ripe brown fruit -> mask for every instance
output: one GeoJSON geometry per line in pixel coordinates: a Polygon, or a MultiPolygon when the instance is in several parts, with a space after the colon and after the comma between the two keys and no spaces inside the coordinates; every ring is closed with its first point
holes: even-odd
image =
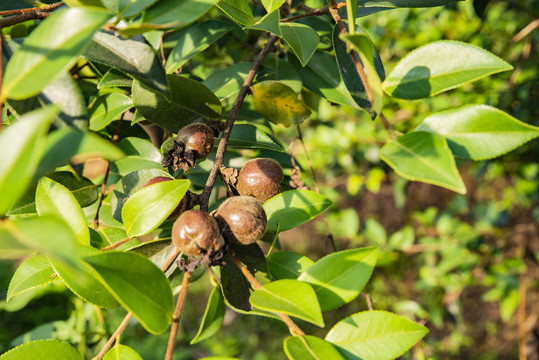
{"type": "Polygon", "coordinates": [[[209,126],[202,123],[193,123],[180,129],[177,136],[177,140],[183,142],[185,145],[185,150],[193,152],[195,160],[203,159],[210,153],[214,145],[214,133],[209,126]]]}
{"type": "Polygon", "coordinates": [[[247,162],[240,171],[237,180],[237,188],[241,196],[253,196],[258,199],[262,203],[281,192],[281,183],[283,179],[283,170],[278,162],[269,158],[255,158],[247,162]]]}
{"type": "MultiPolygon", "coordinates": [[[[169,219],[177,218],[182,212],[186,209],[188,201],[187,196],[185,196],[174,210],[168,218],[169,219]]],[[[164,176],[155,176],[157,177],[152,178],[144,183],[142,187],[144,188],[151,185],[162,182],[167,181],[174,180],[174,179],[164,176]]]]}
{"type": "Polygon", "coordinates": [[[222,234],[226,241],[239,244],[247,245],[253,243],[261,238],[266,230],[267,220],[265,212],[260,202],[255,198],[248,196],[237,196],[226,199],[219,207],[215,215],[221,229],[222,234]]]}
{"type": "Polygon", "coordinates": [[[207,213],[200,210],[188,210],[181,214],[179,218],[174,222],[172,230],[172,241],[174,245],[186,255],[198,255],[212,252],[221,248],[224,244],[224,240],[220,234],[218,225],[215,219],[207,213]]]}

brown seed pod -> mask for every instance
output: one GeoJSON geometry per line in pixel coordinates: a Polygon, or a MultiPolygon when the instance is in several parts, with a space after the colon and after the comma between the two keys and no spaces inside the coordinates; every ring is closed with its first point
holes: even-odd
{"type": "Polygon", "coordinates": [[[205,254],[220,249],[224,244],[224,240],[220,234],[218,225],[215,219],[207,213],[200,210],[188,210],[181,214],[179,218],[174,222],[172,230],[172,243],[186,255],[196,255],[205,254]]]}
{"type": "Polygon", "coordinates": [[[281,192],[281,183],[283,179],[283,170],[278,162],[269,158],[255,158],[247,162],[240,171],[237,180],[237,188],[241,196],[253,196],[258,199],[262,203],[281,192]]]}
{"type": "Polygon", "coordinates": [[[253,243],[262,237],[266,229],[267,221],[265,212],[260,202],[255,198],[248,196],[237,196],[226,199],[219,207],[215,215],[221,229],[222,234],[226,241],[239,244],[247,245],[253,243]]]}
{"type": "MultiPolygon", "coordinates": [[[[189,203],[189,199],[188,196],[184,196],[178,205],[171,214],[168,218],[169,219],[177,218],[181,213],[187,209],[189,203]]],[[[158,183],[166,181],[174,180],[174,179],[164,176],[157,176],[153,178],[152,178],[143,184],[142,188],[158,183]]]]}
{"type": "Polygon", "coordinates": [[[202,123],[193,123],[180,129],[177,136],[177,140],[183,142],[185,145],[185,150],[193,152],[195,160],[203,159],[210,153],[214,145],[214,133],[209,126],[202,123]]]}

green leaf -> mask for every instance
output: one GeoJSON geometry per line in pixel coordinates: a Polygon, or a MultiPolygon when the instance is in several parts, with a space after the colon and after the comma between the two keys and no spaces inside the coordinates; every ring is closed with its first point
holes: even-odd
{"type": "Polygon", "coordinates": [[[68,1],[64,1],[69,7],[86,6],[104,7],[101,1],[101,0],[66,0],[68,1]]]}
{"type": "Polygon", "coordinates": [[[176,133],[182,127],[198,120],[206,118],[215,119],[221,118],[222,107],[220,101],[206,86],[199,82],[179,75],[171,75],[167,75],[170,86],[172,99],[169,101],[161,95],[150,90],[150,89],[136,80],[133,84],[133,102],[140,114],[148,120],[171,132],[176,133]]]}
{"type": "Polygon", "coordinates": [[[56,256],[73,263],[76,258],[76,248],[77,240],[74,234],[65,222],[55,217],[34,217],[17,218],[11,221],[7,220],[0,224],[0,258],[19,258],[35,252],[56,256]]]}
{"type": "Polygon", "coordinates": [[[319,37],[317,32],[309,26],[302,24],[289,22],[291,23],[281,23],[280,26],[282,37],[300,61],[303,67],[306,65],[316,49],[319,41],[319,37]]]}
{"type": "Polygon", "coordinates": [[[203,83],[206,86],[221,100],[223,100],[236,95],[240,90],[244,82],[244,81],[253,65],[251,62],[241,62],[232,65],[224,69],[216,71],[209,76],[203,83]]]}
{"type": "Polygon", "coordinates": [[[128,174],[118,181],[111,195],[111,207],[113,218],[120,222],[122,221],[121,215],[123,207],[128,198],[141,188],[149,179],[159,176],[165,176],[174,179],[170,174],[160,169],[142,169],[128,174]]]}
{"type": "Polygon", "coordinates": [[[9,104],[20,116],[30,111],[52,104],[59,108],[60,112],[54,121],[54,125],[58,128],[68,126],[72,126],[85,131],[88,127],[88,118],[85,99],[79,86],[68,72],[61,73],[48,85],[37,96],[23,100],[9,100],[9,104]]]}
{"type": "Polygon", "coordinates": [[[331,206],[332,202],[324,196],[312,191],[306,190],[292,190],[281,193],[270,199],[263,204],[264,209],[268,218],[267,231],[272,232],[289,230],[310,220],[317,216],[331,206]]]}
{"type": "Polygon", "coordinates": [[[216,286],[211,292],[205,312],[198,331],[195,337],[191,340],[190,344],[194,344],[211,337],[221,328],[225,315],[226,307],[220,287],[216,286]]]}
{"type": "Polygon", "coordinates": [[[278,9],[284,4],[285,0],[262,0],[262,3],[267,12],[270,13],[278,9]]]}
{"type": "Polygon", "coordinates": [[[162,156],[160,152],[151,142],[147,140],[134,137],[128,137],[123,139],[118,143],[118,147],[124,152],[126,156],[137,156],[141,158],[157,162],[161,162],[162,156]]]}
{"type": "Polygon", "coordinates": [[[274,253],[273,253],[267,257],[268,270],[274,278],[278,280],[285,279],[296,279],[312,265],[315,263],[307,257],[297,253],[285,251],[279,251],[274,253]]]}
{"type": "Polygon", "coordinates": [[[323,360],[327,359],[338,360],[344,360],[344,358],[332,344],[324,340],[314,336],[307,335],[305,336],[299,336],[287,337],[284,342],[284,349],[287,356],[290,360],[323,360]]]}
{"type": "Polygon", "coordinates": [[[143,360],[141,356],[133,349],[125,345],[117,344],[107,352],[103,358],[103,360],[143,360]]]}
{"type": "Polygon", "coordinates": [[[190,0],[161,0],[154,5],[147,9],[142,18],[143,25],[148,24],[153,25],[161,29],[169,28],[186,27],[198,19],[213,7],[219,0],[198,0],[194,1],[190,0]]]}
{"type": "MultiPolygon", "coordinates": [[[[77,259],[76,267],[60,260],[49,257],[49,263],[68,288],[76,295],[87,302],[103,308],[113,308],[118,307],[118,303],[114,297],[96,276],[94,269],[84,260],[77,259]]],[[[92,248],[86,247],[78,250],[90,254],[100,253],[92,248]]]]}
{"type": "Polygon", "coordinates": [[[222,0],[217,3],[217,7],[222,11],[230,18],[240,24],[244,26],[252,26],[255,22],[252,11],[249,5],[249,2],[242,0],[222,0]]]}
{"type": "Polygon", "coordinates": [[[193,25],[184,30],[181,31],[181,35],[168,57],[166,65],[166,69],[167,73],[172,73],[178,69],[194,56],[207,48],[216,41],[229,32],[233,27],[229,24],[221,21],[214,20],[210,20],[193,25]]]}
{"type": "Polygon", "coordinates": [[[74,347],[67,343],[54,340],[40,340],[24,344],[7,351],[0,356],[0,360],[19,360],[42,359],[82,360],[83,359],[79,353],[74,347]]]}
{"type": "Polygon", "coordinates": [[[498,109],[485,105],[470,105],[441,112],[429,116],[414,130],[433,132],[446,138],[454,156],[475,160],[483,160],[492,158],[502,155],[539,136],[539,128],[529,125],[518,120],[498,109]]]}
{"type": "Polygon", "coordinates": [[[6,301],[9,301],[13,297],[25,292],[50,283],[55,280],[53,277],[54,271],[50,265],[48,260],[45,256],[37,255],[27,259],[22,263],[18,267],[10,281],[6,297],[6,301]]]}
{"type": "Polygon", "coordinates": [[[235,124],[232,129],[228,143],[226,148],[253,149],[267,149],[282,152],[283,148],[262,131],[257,128],[256,126],[244,124],[235,124]]]}
{"type": "Polygon", "coordinates": [[[145,159],[137,156],[129,156],[114,162],[110,163],[110,170],[112,174],[119,174],[120,176],[124,176],[134,171],[144,169],[162,169],[161,162],[157,162],[150,160],[145,159]]]}
{"type": "Polygon", "coordinates": [[[155,51],[145,40],[142,36],[137,36],[130,39],[126,39],[109,34],[105,32],[98,32],[94,36],[83,56],[91,61],[98,62],[122,71],[128,74],[142,83],[167,97],[170,97],[165,71],[163,66],[155,51]]]}
{"type": "Polygon", "coordinates": [[[135,16],[148,7],[155,3],[158,0],[132,0],[128,1],[122,0],[101,0],[106,7],[113,12],[120,14],[120,16],[125,18],[135,16]]]}
{"type": "Polygon", "coordinates": [[[280,26],[280,12],[277,10],[274,11],[267,14],[261,19],[253,25],[247,27],[248,29],[259,30],[269,32],[276,35],[280,38],[282,36],[280,26]]]}
{"type": "Polygon", "coordinates": [[[355,35],[355,27],[357,12],[357,4],[358,0],[346,0],[346,5],[347,19],[352,19],[347,22],[348,26],[348,33],[351,35],[355,35]],[[349,25],[354,24],[354,27],[349,25]]]}
{"type": "Polygon", "coordinates": [[[49,215],[55,216],[64,220],[72,230],[78,239],[79,244],[84,245],[90,245],[90,236],[86,220],[82,209],[72,193],[62,185],[46,177],[42,177],[39,181],[36,192],[36,207],[37,211],[40,216],[49,215]]]}
{"type": "Polygon", "coordinates": [[[38,167],[35,178],[46,174],[58,167],[64,165],[70,160],[74,162],[82,162],[90,158],[99,157],[108,160],[115,160],[123,157],[124,153],[111,143],[93,132],[84,132],[70,128],[63,128],[51,132],[46,139],[45,150],[38,167]]]}
{"type": "Polygon", "coordinates": [[[307,282],[313,286],[321,306],[323,312],[333,310],[351,301],[357,297],[370,278],[377,259],[378,252],[378,248],[374,247],[347,250],[333,253],[324,257],[308,268],[303,274],[299,276],[298,280],[307,282]]]}
{"type": "Polygon", "coordinates": [[[296,280],[286,279],[272,282],[254,291],[250,297],[250,301],[253,306],[266,311],[279,312],[310,322],[320,327],[324,327],[324,323],[318,301],[315,293],[310,285],[296,280]]]}
{"type": "Polygon", "coordinates": [[[3,81],[2,93],[0,97],[3,101],[7,98],[20,99],[36,95],[60,73],[71,65],[76,57],[81,53],[93,35],[111,16],[102,9],[91,7],[77,7],[64,10],[55,11],[51,16],[46,19],[27,37],[22,45],[13,55],[7,65],[3,81]]]}
{"type": "Polygon", "coordinates": [[[268,120],[274,124],[286,127],[294,125],[300,124],[311,115],[311,111],[303,101],[299,99],[297,95],[292,88],[280,82],[274,81],[263,81],[251,87],[254,104],[257,111],[268,120]]]}
{"type": "Polygon", "coordinates": [[[113,92],[97,98],[97,99],[89,111],[90,113],[90,130],[98,131],[103,129],[113,121],[119,119],[120,115],[131,108],[133,105],[131,98],[121,93],[113,92]]]}
{"type": "Polygon", "coordinates": [[[336,62],[334,57],[327,53],[315,52],[306,67],[302,67],[294,57],[288,57],[289,62],[294,65],[301,77],[303,84],[310,90],[329,101],[355,108],[359,108],[356,102],[347,89],[345,84],[342,79],[336,62]]]}
{"type": "Polygon", "coordinates": [[[97,87],[99,89],[110,87],[127,87],[132,88],[133,79],[122,72],[114,69],[111,69],[107,71],[98,84],[97,87]]]}
{"type": "Polygon", "coordinates": [[[383,93],[380,76],[379,76],[375,67],[376,66],[372,42],[367,33],[362,32],[353,35],[349,34],[343,35],[342,33],[339,37],[349,43],[358,54],[362,63],[373,98],[372,106],[375,113],[381,113],[383,103],[383,93]]]}
{"type": "Polygon", "coordinates": [[[141,255],[130,253],[110,251],[87,257],[84,259],[95,269],[103,283],[116,298],[120,304],[134,315],[144,327],[148,331],[155,334],[165,331],[168,327],[172,319],[173,309],[173,296],[170,284],[163,272],[150,261],[141,255]]]}
{"type": "Polygon", "coordinates": [[[445,139],[439,135],[433,133],[421,131],[409,133],[399,137],[395,140],[387,143],[380,149],[380,158],[394,169],[397,174],[409,180],[420,181],[444,187],[462,194],[466,194],[466,189],[457,169],[454,158],[445,139]]]}
{"type": "MultiPolygon", "coordinates": [[[[358,105],[369,113],[374,120],[375,117],[375,110],[366,92],[364,84],[360,77],[353,59],[349,52],[345,41],[341,40],[339,27],[335,25],[333,31],[332,39],[339,70],[345,85],[354,100],[358,105]]],[[[365,59],[365,63],[370,64],[369,58],[372,58],[373,66],[378,77],[383,80],[385,77],[385,72],[383,66],[379,57],[373,46],[365,43],[371,41],[363,36],[368,36],[362,28],[358,27],[355,29],[358,33],[351,38],[357,41],[359,46],[369,59],[365,59]]],[[[377,99],[376,106],[381,106],[381,99],[377,99]]],[[[370,75],[375,79],[375,76],[370,75]]]]}
{"type": "Polygon", "coordinates": [[[394,97],[406,99],[417,99],[429,97],[479,79],[495,73],[511,70],[512,66],[489,52],[476,46],[456,41],[437,41],[418,48],[410,53],[400,61],[387,78],[382,85],[387,94],[394,97]]]}
{"type": "Polygon", "coordinates": [[[269,80],[273,80],[278,81],[290,87],[297,93],[300,94],[303,88],[303,83],[298,72],[290,62],[278,57],[266,57],[263,63],[262,72],[258,77],[258,81],[269,80]]]}
{"type": "Polygon", "coordinates": [[[365,360],[378,360],[393,359],[398,357],[404,353],[423,337],[427,334],[428,330],[424,327],[392,313],[381,311],[368,311],[358,313],[346,318],[335,325],[326,337],[326,340],[336,345],[343,351],[354,355],[365,360]]]}
{"type": "Polygon", "coordinates": [[[46,133],[53,119],[58,111],[54,108],[49,107],[34,111],[25,115],[19,120],[5,129],[0,135],[0,150],[2,154],[2,160],[0,163],[0,194],[0,215],[5,213],[25,192],[36,170],[37,166],[45,145],[46,133]]]}
{"type": "Polygon", "coordinates": [[[138,236],[146,234],[157,228],[173,211],[178,205],[190,186],[190,180],[173,180],[154,184],[141,189],[131,196],[125,203],[122,209],[122,217],[128,236],[138,236]]]}

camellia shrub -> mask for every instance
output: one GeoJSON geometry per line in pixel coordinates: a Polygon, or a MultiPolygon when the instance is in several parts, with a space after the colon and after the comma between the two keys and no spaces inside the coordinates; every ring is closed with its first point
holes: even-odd
{"type": "Polygon", "coordinates": [[[276,126],[300,134],[322,100],[357,111],[367,121],[381,121],[388,136],[378,155],[401,177],[440,186],[464,195],[466,189],[455,160],[474,161],[498,157],[539,136],[539,130],[487,104],[465,104],[430,114],[417,114],[425,119],[408,133],[397,132],[384,114],[384,104],[396,99],[423,100],[490,75],[511,70],[513,66],[484,49],[460,41],[439,41],[425,44],[406,55],[391,71],[386,70],[377,51],[385,44],[373,44],[367,30],[360,27],[361,18],[400,8],[445,6],[454,0],[329,1],[159,0],[68,0],[32,8],[12,0],[1,4],[0,18],[3,70],[0,97],[2,124],[0,135],[0,258],[23,259],[10,281],[7,302],[25,301],[62,286],[95,309],[124,308],[127,313],[120,326],[71,343],[54,339],[30,341],[6,351],[0,359],[140,359],[134,349],[122,344],[121,334],[133,317],[152,335],[169,331],[168,347],[155,350],[159,358],[172,359],[189,285],[207,271],[214,285],[193,344],[210,338],[220,330],[227,307],[241,314],[275,318],[289,328],[290,335],[282,340],[288,359],[393,359],[405,353],[427,334],[427,327],[393,313],[371,309],[342,318],[332,328],[326,328],[323,313],[337,309],[356,299],[370,279],[379,253],[376,247],[336,249],[315,262],[303,254],[280,250],[279,234],[312,220],[333,205],[331,201],[302,182],[302,169],[275,133],[276,126]],[[323,329],[324,337],[307,334],[306,322],[323,329]]]}

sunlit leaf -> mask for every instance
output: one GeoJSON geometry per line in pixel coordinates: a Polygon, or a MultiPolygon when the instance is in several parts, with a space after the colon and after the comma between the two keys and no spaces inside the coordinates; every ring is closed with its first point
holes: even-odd
{"type": "Polygon", "coordinates": [[[77,360],[81,360],[83,359],[79,352],[71,345],[67,343],[55,340],[38,340],[18,346],[4,353],[0,357],[1,360],[14,360],[47,359],[77,360]]]}
{"type": "Polygon", "coordinates": [[[315,263],[312,260],[305,256],[300,254],[286,251],[279,251],[273,253],[267,257],[268,268],[272,276],[276,279],[296,279],[312,265],[315,263]]]}
{"type": "Polygon", "coordinates": [[[220,287],[216,286],[211,292],[203,318],[196,336],[191,340],[190,344],[194,344],[211,337],[221,328],[225,315],[226,307],[220,287]]]}
{"type": "Polygon", "coordinates": [[[50,265],[48,260],[45,256],[37,255],[27,259],[22,263],[18,267],[11,279],[9,285],[7,292],[6,299],[8,301],[13,297],[33,289],[50,283],[55,280],[53,276],[54,271],[50,265]]]}
{"type": "Polygon", "coordinates": [[[332,344],[324,340],[314,336],[307,335],[305,336],[295,336],[286,338],[284,342],[284,350],[290,360],[323,360],[327,359],[338,360],[343,360],[345,359],[332,344]]]}
{"type": "Polygon", "coordinates": [[[303,66],[306,65],[316,49],[319,41],[318,33],[310,27],[306,25],[298,23],[288,22],[290,23],[281,23],[280,30],[283,38],[298,58],[303,66]]]}

